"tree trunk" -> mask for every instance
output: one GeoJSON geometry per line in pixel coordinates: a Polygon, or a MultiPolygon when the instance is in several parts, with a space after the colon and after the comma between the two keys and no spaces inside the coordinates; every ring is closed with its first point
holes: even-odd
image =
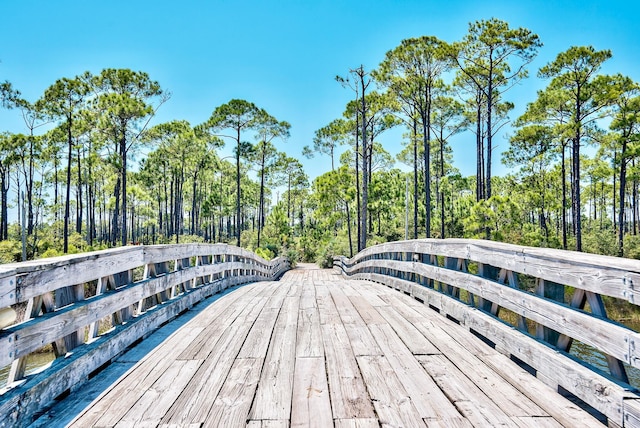
{"type": "Polygon", "coordinates": [[[419,183],[418,174],[418,153],[417,130],[417,121],[414,116],[412,126],[412,137],[414,153],[414,207],[413,218],[414,216],[414,231],[413,238],[418,240],[418,181],[419,183]]]}
{"type": "Polygon", "coordinates": [[[430,136],[431,126],[430,122],[431,104],[431,88],[429,84],[427,89],[426,110],[422,112],[423,137],[425,176],[425,210],[426,214],[425,223],[426,228],[425,233],[426,238],[431,238],[431,182],[430,159],[431,154],[430,145],[430,136]]]}
{"type": "Polygon", "coordinates": [[[257,247],[260,248],[261,240],[261,233],[264,226],[264,197],[265,175],[265,154],[266,148],[263,140],[262,145],[261,161],[260,180],[259,203],[258,230],[257,231],[257,247]]]}
{"type": "Polygon", "coordinates": [[[565,144],[562,144],[561,156],[562,194],[562,208],[561,212],[562,218],[562,237],[563,249],[567,250],[567,232],[566,203],[567,197],[566,174],[565,144]]]}
{"type": "Polygon", "coordinates": [[[492,150],[492,117],[493,95],[493,60],[492,56],[489,65],[487,103],[487,117],[486,121],[487,127],[487,147],[486,170],[486,198],[490,199],[492,195],[491,178],[492,150]]]}
{"type": "MultiPolygon", "coordinates": [[[[634,236],[637,235],[638,206],[637,201],[638,183],[634,173],[633,177],[632,188],[632,233],[634,236]]],[[[635,171],[635,158],[632,162],[632,166],[635,171]]]]}
{"type": "Polygon", "coordinates": [[[72,126],[71,117],[68,117],[68,142],[68,159],[66,179],[66,187],[65,210],[64,217],[63,240],[63,251],[65,254],[68,253],[68,239],[69,227],[70,205],[70,193],[71,177],[72,155],[72,126]]]}
{"type": "Polygon", "coordinates": [[[361,214],[361,196],[360,179],[359,152],[360,148],[359,143],[359,133],[360,135],[359,125],[360,121],[358,113],[356,113],[356,119],[355,142],[355,171],[356,193],[357,205],[356,209],[357,215],[357,246],[358,252],[361,251],[361,220],[360,222],[361,214]]]}
{"type": "Polygon", "coordinates": [[[83,210],[82,193],[82,185],[81,162],[81,151],[78,145],[76,154],[77,160],[77,169],[78,167],[77,176],[78,181],[77,186],[77,209],[76,228],[76,232],[81,235],[82,231],[83,210]]]}
{"type": "Polygon", "coordinates": [[[1,199],[0,208],[1,223],[0,224],[0,240],[4,240],[8,239],[8,195],[10,179],[9,180],[8,168],[6,169],[3,168],[1,172],[1,177],[0,190],[1,194],[0,199],[1,199]]]}
{"type": "Polygon", "coordinates": [[[624,213],[626,181],[626,171],[627,161],[625,157],[627,143],[626,139],[623,139],[621,155],[619,182],[620,182],[619,197],[618,224],[618,256],[622,257],[624,253],[624,213]]]}
{"type": "Polygon", "coordinates": [[[444,201],[444,197],[443,180],[445,172],[444,161],[444,137],[441,129],[440,136],[440,169],[439,186],[440,206],[440,210],[441,234],[440,238],[445,240],[445,224],[444,201]]]}
{"type": "Polygon", "coordinates": [[[367,140],[366,111],[366,106],[365,91],[366,87],[364,79],[364,71],[361,65],[360,72],[361,70],[361,85],[362,89],[361,108],[362,120],[361,118],[362,136],[362,149],[363,154],[362,163],[363,172],[361,217],[360,219],[361,223],[360,230],[361,235],[359,249],[360,251],[366,248],[367,234],[368,206],[368,191],[369,175],[368,166],[369,144],[367,140]]]}
{"type": "Polygon", "coordinates": [[[352,231],[351,222],[350,211],[348,201],[345,200],[346,213],[347,217],[347,224],[348,234],[349,244],[350,258],[353,257],[353,250],[352,231]]]}
{"type": "Polygon", "coordinates": [[[241,184],[240,167],[240,153],[241,149],[240,144],[241,144],[240,135],[240,129],[238,126],[237,130],[236,163],[236,186],[237,190],[236,201],[236,230],[237,246],[240,247],[241,245],[241,229],[240,225],[241,209],[240,205],[241,201],[241,184]]]}
{"type": "Polygon", "coordinates": [[[27,190],[27,234],[32,235],[34,231],[34,223],[33,200],[33,192],[34,170],[34,142],[33,129],[31,129],[31,134],[29,140],[30,151],[29,156],[29,168],[28,179],[26,184],[27,190]]]}
{"type": "Polygon", "coordinates": [[[123,135],[120,142],[121,148],[120,152],[121,154],[121,165],[122,187],[122,232],[122,237],[121,242],[123,246],[127,245],[127,215],[127,155],[126,138],[123,130],[123,135]]]}

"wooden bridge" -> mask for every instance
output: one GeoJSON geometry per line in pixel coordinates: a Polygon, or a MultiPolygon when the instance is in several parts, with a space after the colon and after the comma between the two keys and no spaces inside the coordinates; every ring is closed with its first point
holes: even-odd
{"type": "Polygon", "coordinates": [[[335,270],[321,270],[306,264],[290,271],[284,258],[268,262],[244,250],[224,245],[194,245],[135,247],[7,266],[0,275],[0,316],[23,306],[31,320],[5,327],[0,333],[0,367],[11,365],[7,386],[0,393],[0,426],[301,426],[448,426],[640,426],[640,405],[634,384],[634,371],[639,366],[636,331],[607,320],[602,295],[635,304],[640,282],[640,262],[628,260],[467,240],[421,240],[385,244],[367,249],[352,259],[337,258],[335,270]],[[58,358],[40,373],[30,374],[24,369],[29,354],[50,343],[58,358]],[[581,361],[571,350],[579,341],[603,362],[581,361]]]}

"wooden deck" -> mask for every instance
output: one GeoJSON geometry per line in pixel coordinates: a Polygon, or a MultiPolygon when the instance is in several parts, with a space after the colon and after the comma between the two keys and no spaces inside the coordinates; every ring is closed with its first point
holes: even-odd
{"type": "Polygon", "coordinates": [[[203,310],[171,335],[114,383],[76,417],[70,426],[257,427],[316,427],[441,426],[445,427],[490,426],[602,426],[598,421],[457,324],[410,297],[382,285],[364,281],[347,281],[333,271],[303,266],[289,272],[278,282],[263,282],[244,286],[224,296],[203,310]]]}

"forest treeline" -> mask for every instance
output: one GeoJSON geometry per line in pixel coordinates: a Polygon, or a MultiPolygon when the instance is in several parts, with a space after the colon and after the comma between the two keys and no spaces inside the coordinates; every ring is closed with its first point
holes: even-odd
{"type": "Polygon", "coordinates": [[[463,39],[450,43],[431,36],[406,39],[387,53],[377,68],[355,67],[334,78],[352,95],[341,116],[317,130],[302,155],[327,159],[327,172],[310,181],[298,157],[277,150],[274,142],[287,140],[291,125],[249,101],[234,99],[213,109],[209,120],[197,125],[181,120],[152,125],[156,110],[170,100],[170,94],[147,74],[126,69],[105,69],[98,75],[84,74],[55,81],[37,101],[25,100],[8,81],[0,84],[1,107],[18,111],[25,123],[20,133],[8,130],[0,135],[0,257],[6,262],[135,243],[200,242],[228,242],[257,251],[268,258],[283,253],[296,260],[326,262],[332,254],[353,254],[371,244],[406,238],[468,237],[640,258],[638,183],[640,176],[640,85],[628,76],[602,74],[601,67],[613,54],[587,46],[570,47],[537,71],[528,69],[543,43],[536,34],[525,28],[513,28],[506,22],[494,18],[471,23],[463,39]],[[507,96],[510,89],[525,79],[544,79],[545,85],[517,118],[509,118],[514,106],[507,96]],[[451,138],[463,132],[470,149],[463,156],[476,156],[476,175],[464,178],[452,165],[451,138]],[[503,177],[493,176],[496,139],[510,126],[509,146],[501,159],[513,172],[503,177]],[[378,140],[383,133],[398,126],[404,130],[403,151],[392,155],[378,140]],[[224,157],[221,150],[225,143],[233,148],[233,155],[224,157]],[[9,207],[18,213],[17,221],[9,223],[9,207]]]}

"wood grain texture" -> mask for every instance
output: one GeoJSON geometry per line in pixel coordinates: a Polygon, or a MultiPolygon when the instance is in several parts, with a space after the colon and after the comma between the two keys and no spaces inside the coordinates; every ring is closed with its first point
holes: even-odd
{"type": "MultiPolygon", "coordinates": [[[[173,427],[181,426],[249,426],[253,427],[316,426],[368,427],[373,426],[438,426],[444,427],[501,426],[559,426],[572,419],[591,427],[592,418],[521,369],[469,332],[467,323],[482,331],[480,319],[491,317],[476,310],[471,316],[463,311],[463,304],[441,296],[437,302],[426,295],[426,301],[436,303],[445,313],[461,318],[464,324],[459,325],[405,294],[383,285],[364,281],[342,281],[331,271],[307,268],[288,272],[280,282],[265,282],[238,288],[200,312],[161,343],[82,412],[71,427],[124,425],[173,427]]],[[[507,339],[506,331],[516,331],[503,325],[494,328],[502,346],[507,339]]],[[[632,421],[633,403],[629,402],[627,420],[632,421]]],[[[399,289],[411,289],[412,285],[404,284],[399,289]]],[[[46,420],[55,426],[55,418],[46,420]]],[[[516,345],[524,350],[522,340],[516,345]]]]}
{"type": "Polygon", "coordinates": [[[296,357],[292,399],[291,420],[291,427],[315,427],[319,428],[330,426],[333,420],[326,373],[324,358],[320,357],[296,357]]]}

